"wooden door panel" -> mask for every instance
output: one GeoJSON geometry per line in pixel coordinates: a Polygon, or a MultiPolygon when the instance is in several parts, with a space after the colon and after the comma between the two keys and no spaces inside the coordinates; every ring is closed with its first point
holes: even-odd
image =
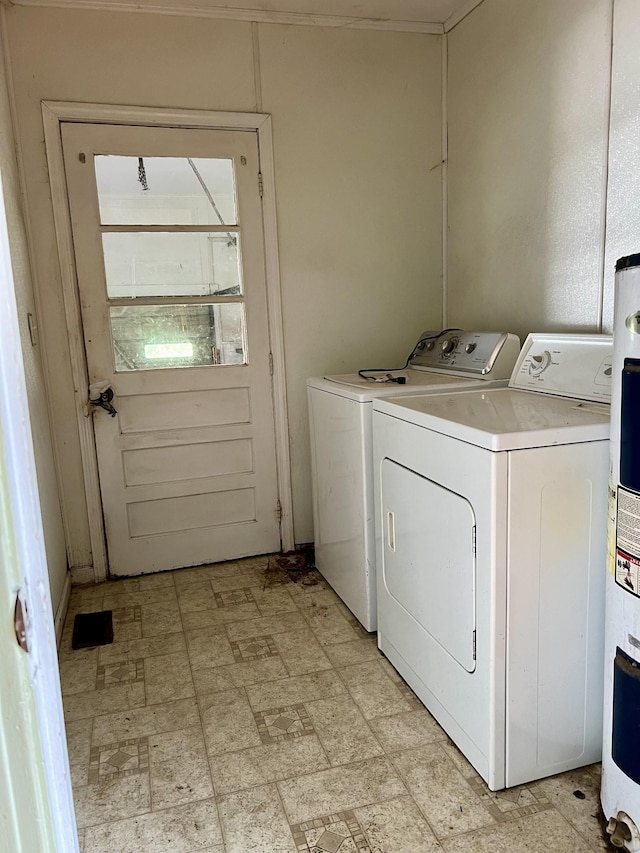
{"type": "Polygon", "coordinates": [[[233,439],[203,443],[196,445],[179,445],[126,450],[122,452],[124,480],[125,486],[154,485],[166,482],[172,482],[251,472],[253,467],[253,457],[250,439],[233,439]]]}
{"type": "Polygon", "coordinates": [[[196,391],[173,391],[135,395],[117,394],[117,402],[121,434],[177,429],[200,428],[204,426],[217,426],[246,424],[251,422],[250,388],[243,387],[196,391]]]}
{"type": "Polygon", "coordinates": [[[252,522],[256,522],[256,512],[255,489],[250,488],[236,489],[195,495],[191,494],[175,497],[146,501],[132,502],[128,504],[129,533],[132,538],[145,537],[189,530],[210,528],[225,525],[252,522]]]}

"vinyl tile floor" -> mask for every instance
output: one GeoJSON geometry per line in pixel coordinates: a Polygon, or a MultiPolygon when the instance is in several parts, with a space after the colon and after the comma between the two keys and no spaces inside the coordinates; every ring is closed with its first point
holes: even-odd
{"type": "Polygon", "coordinates": [[[274,558],[260,557],[73,589],[60,651],[60,664],[71,770],[82,853],[361,853],[543,853],[585,853],[608,850],[598,813],[599,767],[593,766],[498,793],[492,793],[377,649],[375,636],[368,635],[314,569],[295,574],[276,568],[274,558]],[[70,646],[75,614],[113,610],[114,643],[74,652],[70,646]]]}

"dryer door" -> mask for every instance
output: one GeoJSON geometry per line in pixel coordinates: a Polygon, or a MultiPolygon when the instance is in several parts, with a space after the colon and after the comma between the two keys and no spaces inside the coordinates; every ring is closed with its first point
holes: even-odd
{"type": "Polygon", "coordinates": [[[384,583],[389,593],[420,626],[462,667],[471,674],[475,669],[476,595],[475,516],[472,506],[465,498],[386,458],[382,464],[382,489],[385,550],[383,565],[384,583]]]}

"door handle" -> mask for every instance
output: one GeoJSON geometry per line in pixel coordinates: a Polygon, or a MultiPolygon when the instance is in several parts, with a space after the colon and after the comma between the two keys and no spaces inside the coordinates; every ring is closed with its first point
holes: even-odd
{"type": "Polygon", "coordinates": [[[389,510],[387,514],[387,541],[389,550],[395,552],[396,548],[395,535],[395,516],[393,511],[389,510]]]}
{"type": "Polygon", "coordinates": [[[114,397],[113,389],[104,382],[92,384],[89,388],[89,404],[95,408],[103,408],[112,417],[117,416],[117,411],[112,404],[114,397]]]}

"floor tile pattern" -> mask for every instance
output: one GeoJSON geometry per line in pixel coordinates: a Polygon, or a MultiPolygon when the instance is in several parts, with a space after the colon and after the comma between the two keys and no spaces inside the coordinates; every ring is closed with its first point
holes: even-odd
{"type": "Polygon", "coordinates": [[[313,734],[314,728],[304,704],[296,704],[266,711],[253,712],[262,742],[266,744],[300,737],[306,734],[313,734]]]}
{"type": "Polygon", "coordinates": [[[97,669],[96,684],[96,691],[111,685],[144,681],[144,663],[143,658],[131,661],[124,661],[120,663],[108,665],[98,665],[97,669]]]}
{"type": "Polygon", "coordinates": [[[140,622],[142,617],[142,607],[138,605],[136,606],[120,608],[113,611],[113,619],[114,623],[124,624],[135,622],[140,622]]]}
{"type": "Polygon", "coordinates": [[[253,603],[253,598],[251,594],[251,590],[249,587],[227,592],[214,592],[214,599],[218,607],[230,607],[245,603],[253,603]]]}
{"type": "Polygon", "coordinates": [[[240,641],[230,643],[234,658],[238,662],[262,659],[277,655],[278,652],[272,636],[258,636],[251,639],[240,641]]]}
{"type": "Polygon", "coordinates": [[[149,757],[148,740],[144,738],[138,738],[92,748],[90,752],[88,782],[94,784],[147,772],[149,768],[149,757]]]}
{"type": "Polygon", "coordinates": [[[300,824],[291,826],[293,838],[299,853],[372,853],[362,830],[352,811],[347,811],[333,815],[319,818],[300,824]]]}
{"type": "Polygon", "coordinates": [[[501,792],[491,792],[378,649],[375,636],[368,635],[308,561],[272,555],[73,588],[59,654],[70,763],[82,853],[435,853],[595,853],[609,850],[599,811],[599,767],[592,766],[501,792]],[[96,649],[71,650],[74,615],[113,609],[114,643],[96,649]]]}
{"type": "Polygon", "coordinates": [[[476,793],[483,804],[484,808],[491,814],[496,822],[514,820],[552,808],[552,804],[544,792],[526,787],[517,787],[499,792],[489,792],[484,783],[479,777],[466,779],[470,786],[476,793]]]}

